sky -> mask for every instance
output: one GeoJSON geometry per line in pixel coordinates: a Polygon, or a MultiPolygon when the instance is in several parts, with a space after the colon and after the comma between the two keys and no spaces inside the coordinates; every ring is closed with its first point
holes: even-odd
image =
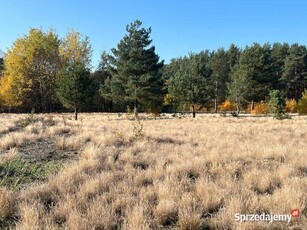
{"type": "Polygon", "coordinates": [[[190,52],[199,52],[206,49],[213,50],[223,47],[227,49],[232,42],[241,47],[257,42],[261,44],[268,42],[282,42],[307,44],[307,1],[303,0],[168,0],[109,0],[76,0],[72,1],[64,0],[0,0],[0,50],[6,52],[17,38],[27,34],[30,28],[40,28],[46,31],[51,27],[63,38],[69,29],[74,29],[89,37],[93,48],[92,64],[94,70],[98,65],[101,52],[105,50],[107,51],[116,46],[126,33],[126,25],[137,19],[141,20],[145,28],[152,27],[151,37],[157,53],[167,64],[173,58],[186,55],[190,52]]]}

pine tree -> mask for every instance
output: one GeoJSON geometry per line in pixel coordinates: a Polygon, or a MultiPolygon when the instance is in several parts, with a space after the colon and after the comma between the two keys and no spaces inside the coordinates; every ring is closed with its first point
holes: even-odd
{"type": "Polygon", "coordinates": [[[150,38],[151,28],[147,29],[141,27],[142,25],[141,21],[137,20],[133,23],[127,25],[126,29],[127,33],[119,43],[116,48],[111,49],[112,53],[109,59],[110,61],[110,69],[112,77],[106,82],[108,90],[103,90],[103,94],[110,97],[117,102],[124,102],[133,104],[135,117],[137,115],[139,106],[150,108],[155,107],[162,102],[163,98],[162,90],[161,69],[163,66],[163,61],[159,63],[159,57],[155,52],[155,46],[150,46],[152,42],[150,38]]]}
{"type": "Polygon", "coordinates": [[[293,98],[297,100],[300,98],[306,87],[307,81],[307,50],[305,46],[300,45],[296,44],[292,44],[289,49],[289,53],[286,58],[284,62],[284,68],[283,73],[280,80],[285,90],[285,94],[289,100],[293,98]]]}
{"type": "Polygon", "coordinates": [[[162,78],[164,83],[163,86],[164,96],[163,100],[163,104],[164,110],[166,110],[168,112],[172,112],[176,110],[176,106],[170,96],[168,86],[169,88],[169,80],[173,77],[174,77],[176,73],[179,69],[182,61],[184,59],[180,58],[174,58],[172,59],[171,59],[169,64],[164,65],[163,69],[162,70],[162,78]]]}
{"type": "Polygon", "coordinates": [[[289,48],[289,44],[287,43],[282,43],[284,44],[279,43],[275,43],[272,45],[271,54],[272,63],[271,72],[271,84],[273,89],[277,89],[281,91],[282,94],[286,95],[284,84],[281,78],[283,74],[285,62],[286,56],[287,58],[289,48]]]}
{"type": "Polygon", "coordinates": [[[90,71],[85,67],[83,63],[73,62],[66,67],[62,70],[60,79],[57,83],[57,94],[60,100],[65,107],[69,109],[74,109],[75,115],[75,120],[77,120],[78,114],[78,110],[85,107],[91,100],[94,95],[97,86],[94,83],[91,77],[90,71]]]}
{"type": "Polygon", "coordinates": [[[221,102],[225,101],[226,96],[227,92],[227,82],[229,82],[230,67],[229,62],[229,57],[224,49],[218,49],[212,56],[210,63],[210,68],[212,69],[211,82],[212,87],[214,92],[214,108],[216,113],[218,109],[218,103],[221,102]]]}
{"type": "Polygon", "coordinates": [[[191,56],[183,58],[180,62],[180,66],[178,70],[175,75],[170,78],[168,82],[168,88],[170,96],[177,103],[182,106],[192,106],[193,119],[196,115],[195,108],[197,104],[203,105],[206,101],[207,95],[208,97],[207,91],[208,79],[206,71],[208,69],[203,65],[207,62],[202,61],[204,54],[197,55],[191,54],[189,55],[191,56]]]}
{"type": "Polygon", "coordinates": [[[285,106],[285,100],[282,96],[280,91],[278,90],[271,90],[269,94],[268,108],[269,112],[273,114],[273,118],[280,119],[292,118],[288,115],[286,115],[284,110],[285,106]]]}
{"type": "Polygon", "coordinates": [[[96,93],[93,101],[93,105],[97,108],[96,111],[108,111],[108,112],[112,111],[113,104],[111,99],[112,97],[109,99],[105,94],[104,96],[104,91],[106,88],[106,81],[108,81],[111,76],[111,75],[108,69],[109,62],[108,58],[110,57],[106,51],[103,51],[101,55],[101,59],[99,65],[97,69],[92,75],[93,78],[96,83],[99,87],[96,93]]]}
{"type": "Polygon", "coordinates": [[[249,76],[251,81],[250,88],[247,95],[246,99],[253,104],[254,101],[259,102],[266,99],[264,98],[268,95],[271,87],[271,73],[270,69],[271,67],[270,48],[270,44],[265,44],[261,47],[258,43],[254,43],[253,45],[249,47],[247,46],[243,51],[239,60],[241,67],[242,65],[246,66],[247,75],[249,76]]]}
{"type": "Polygon", "coordinates": [[[236,45],[233,44],[232,43],[227,51],[227,54],[229,61],[228,63],[230,68],[233,68],[238,62],[240,57],[241,51],[236,45]]]}

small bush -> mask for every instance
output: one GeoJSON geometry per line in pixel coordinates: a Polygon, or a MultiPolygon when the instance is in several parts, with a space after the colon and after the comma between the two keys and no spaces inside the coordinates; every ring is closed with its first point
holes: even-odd
{"type": "Polygon", "coordinates": [[[301,99],[299,99],[297,107],[298,113],[301,115],[307,115],[307,90],[305,90],[305,92],[303,94],[301,99]]]}
{"type": "Polygon", "coordinates": [[[127,105],[126,110],[126,114],[125,115],[127,119],[132,119],[133,115],[133,111],[130,107],[130,106],[127,105]]]}
{"type": "Polygon", "coordinates": [[[290,115],[286,113],[279,113],[275,115],[274,114],[274,118],[278,120],[288,119],[292,119],[291,115],[290,115]]]}
{"type": "Polygon", "coordinates": [[[219,111],[228,111],[235,110],[236,108],[236,104],[231,102],[230,100],[226,100],[223,104],[219,106],[219,111]]]}
{"type": "MultiPolygon", "coordinates": [[[[204,112],[208,112],[208,109],[202,105],[198,103],[197,102],[194,106],[195,111],[204,112]]],[[[210,108],[212,109],[212,112],[214,112],[214,108],[210,108]]],[[[190,111],[192,111],[192,107],[190,107],[190,111]]]]}
{"type": "Polygon", "coordinates": [[[286,100],[285,109],[286,112],[292,113],[296,113],[297,111],[297,103],[295,99],[289,99],[291,100],[286,100]]]}
{"type": "Polygon", "coordinates": [[[161,112],[160,108],[154,108],[156,109],[152,109],[151,112],[152,116],[155,118],[159,117],[161,112]]]}
{"type": "Polygon", "coordinates": [[[255,103],[254,108],[251,112],[252,115],[265,114],[267,114],[267,108],[266,104],[262,101],[258,103],[255,103]]]}
{"type": "Polygon", "coordinates": [[[143,138],[144,136],[143,124],[139,121],[141,120],[137,120],[133,127],[133,135],[132,133],[131,141],[135,141],[143,138]]]}
{"type": "Polygon", "coordinates": [[[273,113],[273,118],[276,119],[280,120],[285,119],[291,119],[291,116],[287,114],[286,115],[284,109],[285,105],[285,101],[281,94],[279,90],[274,90],[270,92],[269,96],[268,111],[272,113],[273,113]]]}

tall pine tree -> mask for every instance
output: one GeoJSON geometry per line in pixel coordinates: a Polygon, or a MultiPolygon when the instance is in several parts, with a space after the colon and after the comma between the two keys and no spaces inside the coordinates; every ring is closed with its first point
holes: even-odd
{"type": "Polygon", "coordinates": [[[293,98],[297,100],[300,98],[306,87],[307,83],[307,51],[306,47],[295,43],[291,45],[289,49],[289,53],[284,62],[284,70],[282,76],[280,80],[285,90],[285,94],[288,99],[293,98]]]}
{"type": "Polygon", "coordinates": [[[151,28],[146,29],[141,27],[143,22],[137,20],[127,26],[126,29],[127,33],[119,43],[116,48],[111,49],[112,53],[110,59],[110,64],[109,68],[112,76],[109,80],[104,83],[108,84],[104,88],[108,90],[102,90],[102,94],[116,102],[132,104],[134,108],[134,113],[136,117],[140,106],[147,109],[152,109],[162,103],[163,97],[162,90],[161,69],[163,66],[163,61],[159,63],[159,57],[155,52],[155,46],[151,46],[152,41],[150,38],[151,28]]]}
{"type": "Polygon", "coordinates": [[[230,60],[229,55],[227,55],[227,52],[223,49],[218,49],[212,56],[211,60],[210,61],[210,68],[212,69],[211,82],[212,89],[214,93],[214,109],[216,113],[218,109],[218,103],[220,103],[224,101],[226,97],[227,91],[227,85],[226,85],[229,80],[230,68],[229,62],[230,60]]]}
{"type": "Polygon", "coordinates": [[[168,84],[168,88],[170,96],[174,101],[178,104],[183,107],[192,107],[193,119],[196,115],[196,105],[198,104],[202,106],[207,102],[208,94],[208,83],[211,72],[207,66],[209,54],[208,52],[203,52],[197,55],[191,53],[189,57],[184,57],[180,62],[180,66],[176,73],[169,79],[168,84]]]}

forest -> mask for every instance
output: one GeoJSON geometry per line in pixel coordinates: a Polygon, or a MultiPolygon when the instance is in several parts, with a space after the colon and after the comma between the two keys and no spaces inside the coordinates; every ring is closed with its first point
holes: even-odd
{"type": "Polygon", "coordinates": [[[2,112],[52,112],[75,111],[77,117],[77,111],[88,112],[146,112],[156,114],[163,112],[184,112],[193,111],[193,118],[197,112],[213,112],[234,111],[237,115],[241,112],[260,114],[271,112],[269,104],[273,95],[282,101],[281,106],[283,111],[292,112],[306,113],[307,95],[306,91],[307,73],[307,49],[306,45],[284,43],[262,44],[255,43],[241,48],[232,43],[227,49],[221,48],[212,51],[205,49],[198,53],[190,53],[183,57],[172,58],[166,65],[156,52],[150,36],[152,28],[142,28],[142,21],[136,20],[126,26],[126,34],[119,42],[116,48],[102,52],[99,67],[94,71],[91,65],[92,48],[89,38],[74,30],[69,30],[64,38],[60,38],[54,30],[44,31],[40,29],[31,28],[27,34],[18,38],[0,60],[0,108],[2,112]]]}

